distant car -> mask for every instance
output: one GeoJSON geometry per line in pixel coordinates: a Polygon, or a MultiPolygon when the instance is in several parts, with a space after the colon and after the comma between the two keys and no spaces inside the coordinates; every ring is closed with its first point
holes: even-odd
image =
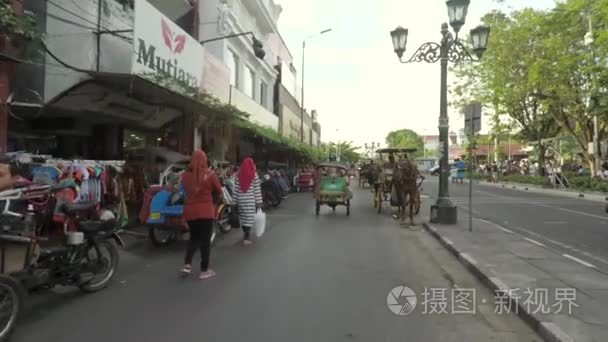
{"type": "MultiPolygon", "coordinates": [[[[434,176],[438,176],[440,173],[440,166],[438,165],[435,166],[429,169],[430,174],[434,176]]],[[[455,165],[453,164],[449,164],[450,168],[450,170],[454,170],[455,165]]]]}

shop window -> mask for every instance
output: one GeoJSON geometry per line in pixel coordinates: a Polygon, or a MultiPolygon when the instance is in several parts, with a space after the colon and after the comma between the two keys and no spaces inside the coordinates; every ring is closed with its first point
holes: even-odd
{"type": "Polygon", "coordinates": [[[268,109],[268,86],[264,81],[260,81],[260,95],[259,102],[263,107],[268,109]]]}
{"type": "Polygon", "coordinates": [[[255,96],[255,74],[253,70],[249,67],[245,65],[244,82],[244,90],[245,94],[249,96],[250,98],[255,99],[254,94],[255,96]]]}
{"type": "Polygon", "coordinates": [[[228,49],[228,59],[227,63],[230,70],[230,84],[234,87],[239,88],[238,83],[239,85],[239,59],[237,55],[232,51],[228,49]]]}

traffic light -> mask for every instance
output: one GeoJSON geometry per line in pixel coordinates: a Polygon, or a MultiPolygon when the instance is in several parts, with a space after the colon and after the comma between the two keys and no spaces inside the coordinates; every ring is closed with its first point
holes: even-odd
{"type": "Polygon", "coordinates": [[[252,45],[254,52],[255,55],[258,59],[263,60],[265,56],[265,52],[263,48],[263,43],[254,37],[253,38],[253,45],[252,45]]]}

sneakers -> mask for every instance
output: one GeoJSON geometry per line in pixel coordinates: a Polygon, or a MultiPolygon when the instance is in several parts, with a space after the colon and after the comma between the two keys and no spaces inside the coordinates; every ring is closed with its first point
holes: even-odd
{"type": "Polygon", "coordinates": [[[207,279],[215,276],[216,274],[214,270],[208,269],[207,271],[203,272],[199,275],[199,279],[204,280],[202,279],[207,279]]]}
{"type": "Polygon", "coordinates": [[[185,275],[187,275],[191,274],[191,265],[183,265],[185,266],[181,269],[181,273],[185,275]]]}
{"type": "Polygon", "coordinates": [[[243,241],[243,245],[245,246],[249,246],[253,244],[253,241],[248,239],[244,239],[243,241]]]}

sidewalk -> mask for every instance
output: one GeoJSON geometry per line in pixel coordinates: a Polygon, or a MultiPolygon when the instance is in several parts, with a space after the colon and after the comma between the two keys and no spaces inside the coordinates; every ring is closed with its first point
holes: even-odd
{"type": "Polygon", "coordinates": [[[608,192],[607,194],[596,192],[583,192],[576,190],[571,190],[569,189],[563,190],[548,188],[544,188],[534,185],[507,182],[491,183],[484,181],[474,180],[474,184],[478,184],[484,186],[503,188],[529,192],[570,198],[579,198],[591,201],[604,202],[608,201],[608,192]]]}
{"type": "MultiPolygon", "coordinates": [[[[561,341],[592,342],[608,341],[608,276],[574,258],[553,251],[541,243],[526,238],[492,223],[474,218],[472,234],[468,228],[468,212],[459,209],[459,224],[452,226],[446,226],[424,223],[425,228],[434,236],[487,286],[496,293],[496,297],[485,300],[499,301],[506,304],[510,298],[511,312],[516,312],[544,338],[548,341],[561,341]]],[[[422,205],[428,206],[432,203],[427,197],[422,205]]]]}

